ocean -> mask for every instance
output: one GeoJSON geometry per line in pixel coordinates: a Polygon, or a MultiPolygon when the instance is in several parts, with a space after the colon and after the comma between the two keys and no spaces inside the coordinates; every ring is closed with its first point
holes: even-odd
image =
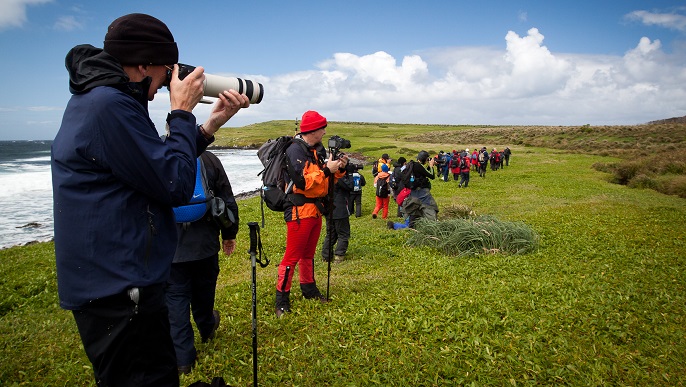
{"type": "MultiPolygon", "coordinates": [[[[50,151],[51,141],[0,141],[0,249],[18,245],[22,245],[35,241],[50,241],[53,237],[52,189],[50,165],[50,151]]],[[[254,150],[212,149],[213,153],[218,156],[225,168],[235,194],[257,190],[261,184],[257,173],[263,168],[254,150]]]]}

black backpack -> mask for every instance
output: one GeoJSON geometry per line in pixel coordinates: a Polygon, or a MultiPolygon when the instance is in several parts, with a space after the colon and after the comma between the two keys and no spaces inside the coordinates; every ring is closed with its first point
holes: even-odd
{"type": "Polygon", "coordinates": [[[376,196],[380,197],[381,198],[386,198],[390,195],[390,190],[389,183],[387,179],[379,179],[377,182],[376,192],[376,196]]]}
{"type": "Polygon", "coordinates": [[[460,156],[459,167],[461,170],[466,168],[466,163],[465,156],[460,156]]]}
{"type": "Polygon", "coordinates": [[[415,177],[413,171],[413,167],[415,162],[412,160],[407,163],[405,168],[403,171],[401,179],[402,185],[404,188],[413,189],[414,187],[415,181],[415,177]]]}
{"type": "Polygon", "coordinates": [[[275,139],[270,139],[259,148],[257,154],[264,167],[262,171],[258,173],[258,176],[262,175],[262,186],[260,190],[261,202],[267,205],[270,210],[283,212],[287,206],[287,194],[292,188],[286,186],[286,177],[290,174],[294,174],[293,168],[288,161],[286,154],[286,150],[294,141],[293,137],[289,136],[282,136],[275,139]]]}

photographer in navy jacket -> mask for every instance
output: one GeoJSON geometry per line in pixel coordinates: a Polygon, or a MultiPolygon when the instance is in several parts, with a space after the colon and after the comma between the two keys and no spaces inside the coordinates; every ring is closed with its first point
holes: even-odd
{"type": "Polygon", "coordinates": [[[133,385],[179,385],[178,371],[170,333],[164,290],[177,241],[176,225],[171,207],[185,204],[191,197],[195,182],[196,158],[213,140],[213,134],[240,109],[249,106],[248,98],[232,90],[220,94],[205,125],[196,126],[196,119],[191,112],[203,95],[204,71],[200,66],[183,80],[178,79],[178,50],[172,34],[164,23],[148,14],[129,14],[117,19],[109,26],[102,50],[86,44],[77,46],[68,52],[65,63],[70,76],[69,88],[73,95],[66,108],[61,126],[52,146],[55,244],[58,290],[61,307],[72,310],[87,355],[92,364],[97,384],[110,386],[133,385]],[[164,142],[148,115],[148,103],[162,86],[170,85],[171,111],[167,118],[170,136],[164,142]]]}

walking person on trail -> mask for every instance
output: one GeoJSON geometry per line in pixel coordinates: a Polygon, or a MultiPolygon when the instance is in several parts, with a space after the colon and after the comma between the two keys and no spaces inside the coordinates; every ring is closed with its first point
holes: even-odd
{"type": "Polygon", "coordinates": [[[469,183],[470,176],[471,162],[471,158],[469,154],[469,149],[466,149],[460,156],[459,162],[460,174],[461,179],[458,185],[458,189],[462,187],[467,188],[469,183]]]}
{"type": "Polygon", "coordinates": [[[374,186],[376,188],[376,204],[372,214],[372,218],[376,219],[378,214],[382,209],[382,218],[387,220],[390,200],[390,178],[389,169],[387,164],[381,164],[381,170],[374,179],[374,186]]]}
{"type": "Polygon", "coordinates": [[[479,173],[480,177],[485,178],[489,157],[486,147],[484,146],[479,152],[478,158],[479,168],[479,173]]]}

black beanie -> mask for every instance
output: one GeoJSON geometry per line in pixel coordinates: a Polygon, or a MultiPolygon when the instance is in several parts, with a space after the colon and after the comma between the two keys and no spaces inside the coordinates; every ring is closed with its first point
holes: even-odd
{"type": "Polygon", "coordinates": [[[172,34],[166,25],[158,19],[146,14],[134,13],[117,18],[110,25],[104,41],[104,51],[118,59],[123,65],[138,65],[143,64],[166,65],[178,63],[178,49],[172,34]]]}

